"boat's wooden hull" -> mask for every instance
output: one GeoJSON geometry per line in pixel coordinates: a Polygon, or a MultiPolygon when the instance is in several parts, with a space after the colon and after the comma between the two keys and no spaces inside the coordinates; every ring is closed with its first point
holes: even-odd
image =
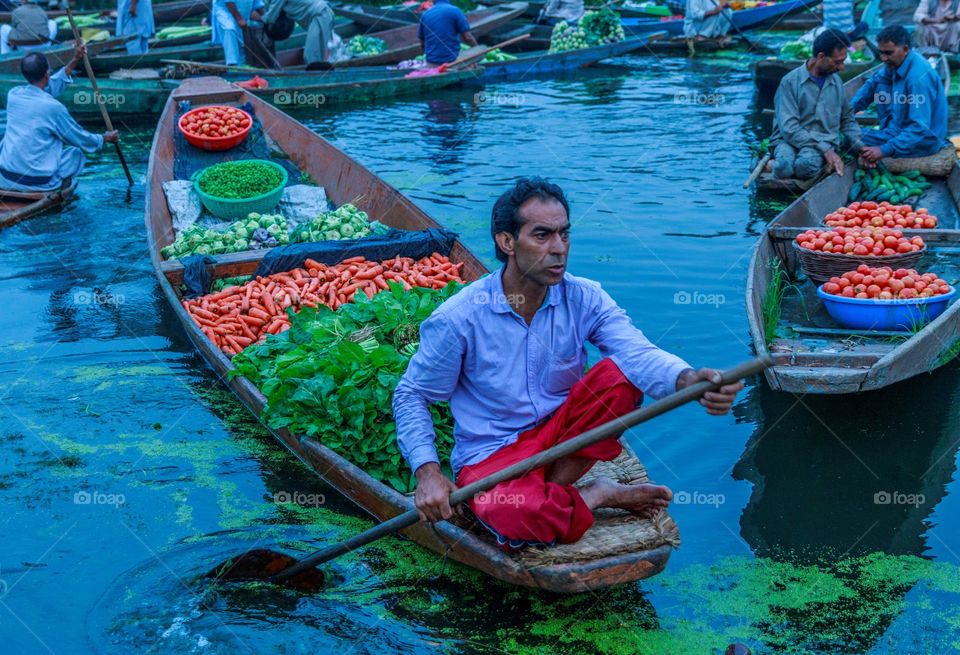
{"type": "MultiPolygon", "coordinates": [[[[841,176],[831,175],[813,187],[790,205],[768,225],[755,246],[747,274],[746,304],[751,337],[757,355],[772,355],[775,365],[764,373],[772,389],[799,394],[844,394],[878,389],[932,370],[945,363],[945,356],[960,337],[960,302],[954,301],[942,315],[915,333],[907,331],[878,335],[822,325],[802,328],[795,337],[777,337],[769,344],[764,329],[763,302],[773,275],[772,265],[777,261],[791,277],[800,269],[790,244],[797,234],[811,227],[820,226],[823,216],[846,204],[855,173],[852,166],[841,176]]],[[[933,230],[904,230],[905,236],[921,235],[932,252],[943,246],[955,250],[960,243],[960,227],[957,208],[960,203],[960,168],[955,167],[940,190],[940,197],[933,197],[931,211],[942,216],[941,228],[933,230]]],[[[921,206],[928,206],[922,199],[921,206]]]]}
{"type": "MultiPolygon", "coordinates": [[[[285,109],[315,109],[320,107],[387,99],[396,97],[421,94],[458,84],[473,77],[473,73],[468,71],[454,72],[433,76],[406,78],[403,71],[352,69],[345,71],[268,76],[269,88],[251,91],[265,101],[285,109]]],[[[151,118],[161,112],[172,89],[176,88],[181,81],[156,79],[140,80],[122,80],[104,79],[97,81],[100,95],[112,115],[151,118]]],[[[99,118],[100,112],[92,87],[86,79],[78,78],[57,97],[76,118],[99,118]]],[[[18,75],[0,75],[0,108],[5,108],[6,94],[9,89],[24,83],[18,75]]],[[[248,74],[235,79],[248,79],[248,74]]]]}
{"type": "Polygon", "coordinates": [[[19,193],[0,190],[0,229],[8,227],[26,219],[31,218],[60,207],[70,200],[74,195],[77,185],[77,181],[75,177],[67,187],[42,193],[19,193]]]}
{"type": "MultiPolygon", "coordinates": [[[[171,95],[154,136],[149,166],[145,218],[150,257],[163,293],[191,341],[221,379],[232,389],[249,410],[259,417],[265,404],[262,394],[244,377],[229,378],[232,362],[205,337],[183,308],[174,286],[182,280],[182,268],[177,261],[161,261],[160,248],[172,241],[174,235],[161,184],[173,178],[173,118],[177,101],[188,98],[197,105],[207,102],[250,102],[270,138],[303,170],[326,189],[329,199],[338,204],[350,201],[388,225],[402,229],[422,229],[438,225],[398,191],[301,124],[250,95],[215,78],[190,79],[171,95]]],[[[421,545],[509,583],[561,592],[581,592],[648,577],[664,569],[671,551],[670,545],[570,564],[525,566],[519,558],[508,555],[472,532],[447,522],[431,526],[419,523],[404,533],[421,545]]],[[[397,493],[313,439],[277,430],[274,435],[292,452],[320,476],[377,519],[384,520],[414,507],[411,498],[397,493]]],[[[252,273],[263,251],[256,251],[216,256],[215,273],[217,277],[252,273]]],[[[475,279],[486,272],[484,266],[458,241],[450,258],[464,262],[464,278],[475,279]]]]}
{"type": "MultiPolygon", "coordinates": [[[[153,6],[154,19],[156,23],[174,23],[188,17],[209,12],[211,4],[210,0],[179,0],[174,2],[160,3],[153,6]]],[[[65,10],[52,10],[46,12],[50,19],[67,15],[65,10]]],[[[0,12],[0,23],[9,23],[11,19],[11,12],[0,12]]],[[[115,10],[104,11],[100,14],[109,18],[111,14],[115,14],[115,10]]],[[[75,13],[81,13],[78,9],[75,13]]]]}
{"type": "MultiPolygon", "coordinates": [[[[792,14],[806,11],[819,4],[820,0],[785,0],[771,5],[736,11],[732,13],[733,24],[741,31],[746,31],[772,25],[792,14]]],[[[665,30],[672,36],[680,36],[683,32],[683,19],[664,20],[643,18],[627,19],[622,20],[625,31],[629,34],[640,34],[657,31],[665,30]]]]}
{"type": "MultiPolygon", "coordinates": [[[[55,70],[66,65],[73,58],[74,48],[72,44],[68,46],[58,46],[43,52],[47,59],[51,69],[55,70]]],[[[8,54],[0,56],[0,73],[20,74],[20,63],[25,53],[15,51],[8,54]]],[[[87,52],[93,62],[100,53],[120,46],[124,43],[123,39],[114,38],[103,41],[92,42],[87,45],[87,52]]]]}

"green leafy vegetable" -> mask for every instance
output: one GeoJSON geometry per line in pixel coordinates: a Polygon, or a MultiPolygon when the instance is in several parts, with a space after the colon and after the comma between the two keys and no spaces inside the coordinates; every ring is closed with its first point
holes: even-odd
{"type": "MultiPolygon", "coordinates": [[[[285,428],[296,434],[312,436],[371,475],[405,494],[415,488],[413,477],[396,443],[396,427],[391,408],[393,392],[419,343],[419,325],[444,301],[463,286],[454,282],[439,290],[416,287],[406,292],[394,282],[389,290],[367,298],[363,293],[335,312],[326,307],[305,308],[291,317],[291,329],[268,338],[261,344],[250,346],[232,359],[236,369],[231,375],[244,375],[268,397],[262,418],[272,429],[285,428]]],[[[453,421],[447,404],[431,405],[440,459],[446,464],[453,444],[453,421]]]]}

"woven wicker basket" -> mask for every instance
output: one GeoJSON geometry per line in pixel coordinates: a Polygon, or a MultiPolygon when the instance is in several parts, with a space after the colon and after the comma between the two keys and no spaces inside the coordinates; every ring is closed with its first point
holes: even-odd
{"type": "Polygon", "coordinates": [[[902,253],[886,256],[866,256],[838,253],[829,253],[800,247],[797,242],[793,241],[793,247],[797,254],[801,268],[808,278],[818,283],[828,282],[831,277],[840,277],[844,273],[854,270],[861,264],[866,264],[872,267],[911,268],[918,263],[926,252],[926,244],[919,250],[908,253],[902,253]]]}
{"type": "Polygon", "coordinates": [[[926,157],[908,158],[883,158],[883,163],[891,173],[900,173],[915,170],[920,170],[922,174],[930,176],[947,176],[957,161],[957,153],[952,145],[932,155],[926,157]]]}

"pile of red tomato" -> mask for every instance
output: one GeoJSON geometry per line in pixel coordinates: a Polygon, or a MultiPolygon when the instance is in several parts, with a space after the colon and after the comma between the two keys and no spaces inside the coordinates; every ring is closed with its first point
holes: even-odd
{"type": "Polygon", "coordinates": [[[856,270],[845,273],[840,277],[833,277],[822,286],[824,293],[852,298],[890,300],[930,297],[949,293],[951,285],[933,273],[920,274],[914,269],[893,269],[889,267],[873,268],[862,263],[856,270]]]}
{"type": "Polygon", "coordinates": [[[251,117],[247,112],[233,107],[225,106],[210,106],[197,109],[184,115],[180,123],[181,128],[186,132],[195,136],[213,138],[234,136],[249,130],[251,123],[251,117]]]}
{"type": "Polygon", "coordinates": [[[926,208],[919,208],[915,210],[909,205],[893,205],[886,201],[878,203],[873,201],[858,201],[827,215],[824,219],[824,224],[830,227],[846,227],[850,228],[863,226],[910,229],[929,229],[936,228],[938,224],[937,217],[929,214],[926,208]]]}
{"type": "Polygon", "coordinates": [[[923,239],[918,236],[910,238],[904,237],[902,231],[888,228],[875,228],[871,227],[857,228],[836,227],[830,230],[808,230],[796,236],[796,241],[800,247],[817,251],[864,256],[886,256],[917,251],[924,247],[923,239]]]}

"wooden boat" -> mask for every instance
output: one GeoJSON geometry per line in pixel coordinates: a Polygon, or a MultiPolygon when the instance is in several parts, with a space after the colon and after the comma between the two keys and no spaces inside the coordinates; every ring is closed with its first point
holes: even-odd
{"type": "MultiPolygon", "coordinates": [[[[321,186],[334,203],[352,202],[385,224],[401,229],[422,229],[438,226],[434,221],[402,194],[306,127],[252,95],[215,77],[186,80],[170,97],[154,136],[149,164],[145,220],[151,261],[166,300],[192,342],[216,373],[254,415],[260,417],[266,399],[245,377],[229,377],[232,362],[203,335],[181,304],[177,289],[184,273],[180,262],[161,260],[160,248],[172,242],[174,235],[161,184],[173,178],[174,118],[178,101],[190,100],[193,104],[250,102],[270,139],[321,186]]],[[[403,532],[422,546],[509,583],[559,592],[581,592],[653,576],[664,568],[676,539],[676,525],[664,515],[658,525],[618,512],[598,515],[598,521],[581,542],[540,551],[532,550],[510,555],[496,547],[488,536],[453,523],[418,524],[403,532]],[[653,532],[659,536],[645,544],[638,541],[653,532]]],[[[379,521],[413,508],[412,497],[400,494],[372,477],[313,438],[277,430],[273,432],[285,446],[318,475],[379,521]]],[[[253,251],[215,256],[212,271],[215,278],[253,273],[264,251],[253,251]]],[[[479,260],[458,240],[449,256],[465,264],[463,275],[472,281],[487,272],[479,260]]],[[[626,471],[643,470],[631,453],[616,464],[626,471]]]]}
{"type": "MultiPolygon", "coordinates": [[[[209,12],[211,5],[211,0],[178,0],[173,2],[159,3],[153,6],[154,19],[156,23],[173,23],[178,22],[185,18],[209,12]]],[[[66,15],[65,10],[51,10],[46,12],[50,19],[66,15]]],[[[11,19],[11,12],[0,12],[0,22],[9,23],[11,19]]],[[[102,11],[101,15],[106,17],[115,16],[115,9],[102,11]]]]}
{"type": "MultiPolygon", "coordinates": [[[[269,76],[270,87],[251,92],[267,102],[288,109],[305,108],[379,100],[408,95],[415,95],[458,84],[474,76],[471,71],[450,72],[440,75],[406,78],[407,71],[394,71],[379,68],[375,69],[349,69],[310,74],[269,76]]],[[[177,88],[182,81],[171,79],[105,79],[98,79],[99,92],[111,114],[132,117],[151,117],[161,112],[172,89],[177,88]]],[[[92,88],[85,78],[76,78],[74,84],[65,89],[58,98],[77,118],[95,118],[101,115],[92,88]]],[[[0,75],[0,108],[5,107],[7,90],[24,82],[20,76],[0,75]]],[[[233,79],[247,79],[251,76],[246,74],[233,79]]]]}
{"type": "MultiPolygon", "coordinates": [[[[367,35],[381,39],[386,43],[388,49],[383,53],[334,62],[336,68],[364,67],[391,64],[416,57],[422,50],[418,34],[418,24],[408,24],[401,27],[397,27],[367,35]]],[[[492,8],[475,11],[467,14],[472,33],[478,38],[506,24],[518,16],[526,9],[527,2],[513,2],[492,8]]],[[[296,48],[277,51],[277,59],[284,68],[296,68],[304,65],[302,46],[296,48]]]]}
{"type": "Polygon", "coordinates": [[[521,80],[530,77],[569,71],[592,65],[605,59],[626,55],[648,46],[651,40],[659,38],[665,34],[661,32],[626,39],[618,43],[607,44],[565,52],[532,51],[520,53],[512,61],[483,63],[476,80],[482,83],[501,81],[521,80]]]}
{"type": "Polygon", "coordinates": [[[40,192],[19,192],[0,189],[0,229],[11,226],[21,221],[60,207],[69,201],[74,195],[77,185],[77,179],[73,178],[69,185],[55,190],[40,192]]]}
{"type": "MultiPolygon", "coordinates": [[[[784,0],[775,4],[749,9],[745,9],[732,12],[732,22],[741,31],[745,31],[768,26],[777,22],[792,14],[808,10],[818,4],[821,0],[784,0]]],[[[637,35],[649,32],[665,30],[672,36],[683,35],[683,18],[663,20],[644,18],[624,18],[622,22],[626,33],[637,35]]]]}
{"type": "MultiPolygon", "coordinates": [[[[68,46],[55,47],[43,52],[47,59],[51,69],[55,70],[66,65],[73,58],[74,48],[72,44],[68,46]]],[[[0,73],[14,73],[20,75],[20,62],[27,53],[17,51],[0,56],[0,73]]],[[[121,38],[114,38],[102,41],[87,43],[87,51],[92,61],[102,52],[122,45],[126,41],[121,38]]]]}
{"type": "MultiPolygon", "coordinates": [[[[770,291],[777,264],[793,280],[800,269],[790,242],[800,232],[820,224],[826,214],[848,204],[848,197],[856,166],[849,166],[843,176],[830,175],[813,186],[770,222],[754,248],[748,272],[746,303],[751,338],[758,355],[770,354],[776,365],[765,372],[767,380],[773,389],[797,393],[842,394],[878,389],[936,368],[960,353],[960,303],[955,298],[945,313],[919,331],[857,331],[840,327],[827,315],[815,293],[815,285],[807,280],[796,286],[797,293],[785,295],[777,334],[767,335],[764,325],[764,299],[770,291]]],[[[934,183],[915,205],[925,207],[940,219],[939,229],[904,230],[904,236],[921,236],[931,251],[917,269],[933,268],[952,282],[960,276],[960,259],[955,255],[960,233],[960,169],[955,165],[947,178],[930,178],[934,183]]],[[[871,72],[867,72],[844,85],[849,98],[854,95],[871,72]]]]}

